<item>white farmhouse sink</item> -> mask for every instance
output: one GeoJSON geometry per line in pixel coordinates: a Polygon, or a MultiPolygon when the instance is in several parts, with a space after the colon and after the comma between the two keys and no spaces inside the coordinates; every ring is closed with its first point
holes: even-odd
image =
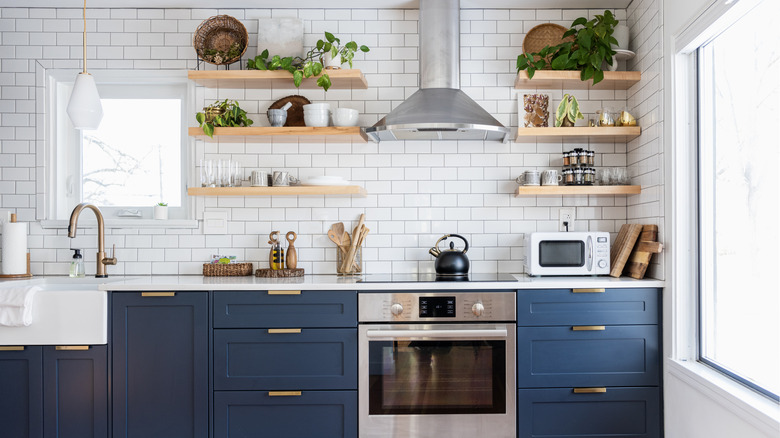
{"type": "Polygon", "coordinates": [[[0,288],[20,286],[25,284],[41,286],[41,290],[36,293],[33,304],[33,323],[26,327],[12,327],[0,326],[0,345],[94,345],[107,344],[108,292],[98,290],[98,285],[105,283],[111,279],[51,277],[35,280],[7,282],[0,283],[0,288]]]}

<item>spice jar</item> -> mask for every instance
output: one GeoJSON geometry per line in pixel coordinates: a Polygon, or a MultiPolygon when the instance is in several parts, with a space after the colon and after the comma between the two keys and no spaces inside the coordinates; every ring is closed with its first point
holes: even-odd
{"type": "Polygon", "coordinates": [[[584,171],[584,184],[587,185],[593,185],[595,181],[595,169],[593,168],[585,168],[584,171]]]}
{"type": "Polygon", "coordinates": [[[569,168],[565,168],[567,169],[563,169],[562,173],[565,186],[566,185],[573,185],[574,183],[574,178],[573,169],[569,168]]]}
{"type": "Polygon", "coordinates": [[[573,168],[574,178],[574,184],[577,185],[583,185],[584,183],[584,169],[582,168],[575,168],[574,170],[573,168]]]}
{"type": "Polygon", "coordinates": [[[570,152],[568,151],[564,152],[563,153],[563,165],[565,166],[569,166],[570,164],[570,152]]]}
{"type": "Polygon", "coordinates": [[[595,152],[593,150],[589,150],[588,152],[587,150],[587,165],[592,166],[594,165],[595,152]]]}

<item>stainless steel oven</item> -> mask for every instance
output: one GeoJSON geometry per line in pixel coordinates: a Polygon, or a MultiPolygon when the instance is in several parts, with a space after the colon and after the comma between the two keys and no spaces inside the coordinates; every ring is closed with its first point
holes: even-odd
{"type": "Polygon", "coordinates": [[[361,438],[487,437],[496,438],[516,437],[516,410],[515,357],[516,351],[515,292],[452,292],[399,293],[360,293],[359,298],[359,427],[361,438]]]}

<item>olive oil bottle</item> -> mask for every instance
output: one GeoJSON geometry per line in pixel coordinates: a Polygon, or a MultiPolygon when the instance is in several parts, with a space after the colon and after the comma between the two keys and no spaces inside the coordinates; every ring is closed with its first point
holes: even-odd
{"type": "Polygon", "coordinates": [[[281,245],[279,239],[279,235],[280,231],[273,231],[269,236],[270,239],[268,243],[272,246],[269,255],[269,265],[272,270],[279,270],[284,269],[285,258],[284,255],[284,249],[281,245]]]}

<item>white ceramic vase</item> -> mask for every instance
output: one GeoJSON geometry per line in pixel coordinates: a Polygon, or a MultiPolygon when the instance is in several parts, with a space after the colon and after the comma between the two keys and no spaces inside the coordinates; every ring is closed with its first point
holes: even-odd
{"type": "Polygon", "coordinates": [[[341,55],[339,53],[334,59],[329,51],[323,55],[323,67],[327,69],[340,69],[343,62],[341,55]]]}
{"type": "Polygon", "coordinates": [[[156,205],[154,207],[154,219],[157,220],[167,220],[168,218],[168,206],[164,206],[156,205]]]}

